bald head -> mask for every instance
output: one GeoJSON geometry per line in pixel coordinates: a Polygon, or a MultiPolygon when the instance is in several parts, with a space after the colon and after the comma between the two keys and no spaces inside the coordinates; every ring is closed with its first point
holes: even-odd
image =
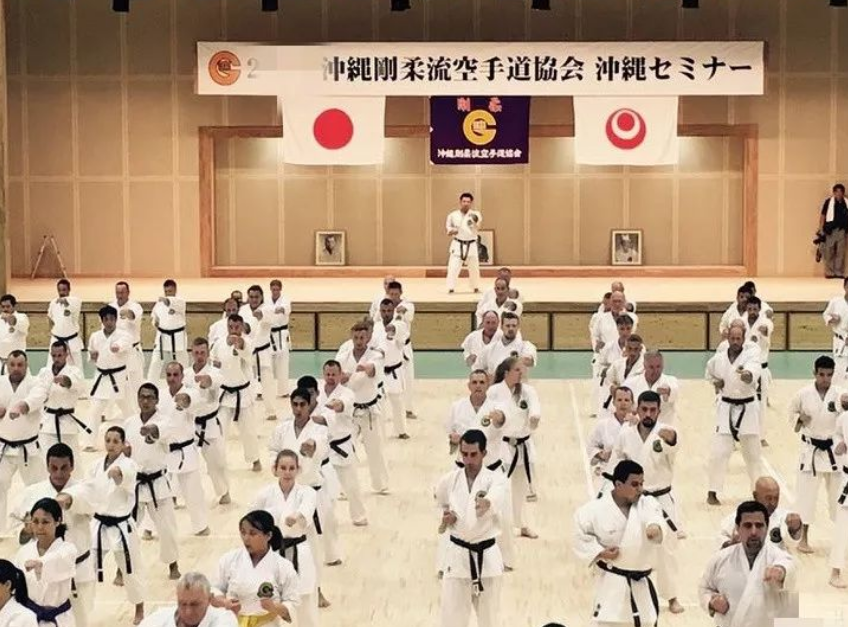
{"type": "Polygon", "coordinates": [[[754,500],[765,506],[771,516],[778,506],[780,497],[780,486],[773,477],[763,476],[756,481],[753,496],[754,500]]]}
{"type": "Polygon", "coordinates": [[[625,289],[623,282],[619,281],[615,281],[611,283],[611,292],[619,292],[624,293],[625,289]]]}
{"type": "Polygon", "coordinates": [[[624,310],[625,302],[625,298],[623,292],[619,291],[612,291],[610,298],[610,302],[611,308],[614,313],[618,313],[624,310]]]}

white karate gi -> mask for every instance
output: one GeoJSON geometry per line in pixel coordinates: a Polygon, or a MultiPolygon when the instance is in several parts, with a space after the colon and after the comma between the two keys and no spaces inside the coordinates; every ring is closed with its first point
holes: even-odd
{"type": "Polygon", "coordinates": [[[604,451],[612,453],[622,427],[627,421],[621,422],[614,414],[601,418],[597,421],[587,441],[586,452],[590,465],[593,469],[593,487],[599,491],[608,487],[608,480],[602,475],[612,468],[610,464],[612,457],[606,463],[597,457],[598,453],[604,451]]]}
{"type": "Polygon", "coordinates": [[[638,401],[639,396],[644,392],[650,390],[655,392],[661,388],[668,388],[669,392],[667,396],[661,396],[660,412],[658,421],[673,426],[676,424],[677,418],[676,406],[679,395],[679,382],[677,378],[663,373],[660,376],[653,384],[649,384],[646,379],[643,371],[637,375],[632,375],[625,380],[623,386],[630,388],[633,393],[634,402],[638,401]]]}
{"type": "MultiPolygon", "coordinates": [[[[253,370],[254,384],[258,394],[261,394],[265,411],[267,416],[276,415],[276,382],[273,370],[273,356],[271,338],[271,329],[275,319],[274,308],[269,304],[263,303],[254,311],[247,302],[240,308],[239,313],[250,328],[249,337],[253,345],[251,363],[253,370]]],[[[260,410],[259,406],[255,410],[260,410]]]]}
{"type": "Polygon", "coordinates": [[[252,376],[253,346],[249,338],[241,336],[245,346],[241,349],[226,344],[226,338],[216,343],[211,351],[210,359],[220,370],[222,380],[219,413],[225,436],[233,423],[238,424],[245,462],[251,464],[260,459],[258,430],[256,410],[254,406],[254,396],[250,389],[252,376]]]}
{"type": "Polygon", "coordinates": [[[503,313],[510,312],[515,314],[520,317],[523,312],[523,304],[517,300],[508,298],[502,303],[498,303],[496,299],[490,300],[481,299],[478,303],[475,313],[476,324],[477,328],[481,327],[484,314],[490,311],[495,312],[500,320],[503,313]]]}
{"type": "MultiPolygon", "coordinates": [[[[622,386],[628,378],[638,376],[644,374],[644,360],[645,348],[643,347],[641,353],[633,363],[629,362],[627,357],[622,356],[612,362],[609,366],[606,373],[605,382],[607,389],[606,407],[602,408],[606,414],[611,414],[614,410],[612,394],[610,390],[610,386],[622,386]]],[[[638,397],[634,394],[633,399],[635,408],[638,397]]]]}
{"type": "Polygon", "coordinates": [[[15,350],[27,351],[27,337],[30,324],[28,316],[24,313],[17,311],[11,313],[15,318],[15,322],[12,326],[4,319],[0,317],[0,359],[3,363],[1,374],[5,374],[5,362],[11,352],[15,350]]]}
{"type": "Polygon", "coordinates": [[[211,350],[214,345],[220,341],[225,341],[228,335],[228,316],[224,313],[220,319],[211,324],[207,333],[207,341],[211,350]]]}
{"type": "Polygon", "coordinates": [[[167,460],[167,467],[170,480],[178,482],[179,492],[183,498],[190,517],[192,533],[196,534],[208,528],[209,509],[205,494],[200,471],[200,454],[196,439],[195,418],[198,414],[195,406],[199,403],[198,390],[189,388],[184,385],[172,396],[167,385],[160,387],[158,412],[166,416],[171,440],[167,460]],[[181,393],[188,394],[192,404],[185,410],[179,409],[173,397],[181,393]]]}
{"type": "Polygon", "coordinates": [[[42,421],[40,437],[40,443],[45,454],[54,443],[61,442],[66,444],[72,449],[75,460],[81,460],[79,437],[80,429],[89,430],[88,425],[76,416],[76,405],[84,390],[84,378],[81,369],[68,363],[55,374],[51,365],[44,367],[37,375],[41,385],[49,391],[42,412],[42,421]],[[53,382],[55,376],[68,376],[71,386],[67,388],[53,382]]]}
{"type": "Polygon", "coordinates": [[[307,532],[313,547],[321,558],[316,564],[320,578],[321,564],[335,562],[341,558],[338,539],[338,525],[334,510],[334,498],[321,473],[322,463],[329,463],[329,443],[327,427],[310,420],[297,432],[294,419],[282,421],[275,429],[269,442],[272,469],[280,451],[287,449],[294,451],[300,459],[300,471],[297,478],[298,482],[315,490],[317,497],[317,516],[314,527],[307,532]],[[314,440],[316,448],[312,456],[308,457],[301,454],[301,447],[307,440],[314,440]]]}
{"type": "MultiPolygon", "coordinates": [[[[270,547],[267,553],[255,566],[246,549],[242,547],[231,551],[222,556],[219,562],[217,576],[212,583],[214,592],[240,602],[241,608],[239,616],[263,616],[267,614],[262,607],[258,592],[261,586],[266,583],[272,583],[274,590],[273,600],[284,605],[294,619],[297,614],[297,607],[300,603],[300,589],[299,578],[291,563],[270,547]]],[[[264,625],[268,627],[282,627],[286,624],[277,616],[264,625]]]]}
{"type": "Polygon", "coordinates": [[[674,463],[679,442],[672,446],[660,438],[659,433],[661,429],[675,429],[658,421],[643,441],[637,425],[626,425],[621,428],[614,446],[611,461],[611,467],[615,467],[620,460],[629,459],[637,462],[643,467],[644,473],[643,495],[654,497],[662,510],[664,520],[662,549],[656,552],[655,577],[658,593],[666,599],[677,598],[678,561],[675,553],[677,542],[677,534],[680,529],[680,520],[672,488],[674,463]]]}
{"type": "Polygon", "coordinates": [[[735,361],[730,363],[727,350],[717,352],[708,362],[706,370],[708,380],[724,380],[724,386],[719,392],[716,402],[716,431],[713,438],[708,468],[709,482],[709,491],[715,492],[722,491],[728,463],[734,449],[734,441],[738,441],[749,477],[752,489],[757,479],[762,476],[761,453],[760,407],[755,397],[761,368],[760,348],[752,342],[745,342],[735,361]],[[754,375],[751,383],[743,382],[738,371],[740,367],[754,375]]]}
{"type": "Polygon", "coordinates": [[[22,526],[29,518],[31,510],[35,503],[44,498],[55,498],[61,492],[70,495],[73,499],[70,508],[63,512],[63,520],[67,528],[66,539],[76,548],[74,581],[77,592],[70,598],[77,627],[86,627],[89,623],[88,618],[94,606],[95,588],[95,556],[92,550],[91,524],[96,507],[101,499],[96,483],[90,480],[79,482],[72,478],[61,490],[57,490],[49,479],[32,485],[25,489],[18,505],[11,514],[12,519],[22,526]]]}
{"type": "Polygon", "coordinates": [[[325,385],[319,385],[318,407],[315,412],[324,417],[327,423],[328,435],[329,459],[348,502],[350,517],[354,523],[366,522],[366,512],[361,491],[357,468],[358,462],[354,445],[357,429],[353,416],[355,397],[353,392],[344,385],[338,384],[328,393],[325,385]],[[344,405],[338,413],[326,407],[328,402],[339,400],[344,405]]]}
{"type": "MultiPolygon", "coordinates": [[[[595,362],[597,370],[597,377],[594,382],[597,392],[596,396],[598,403],[595,409],[597,417],[604,417],[609,416],[612,410],[612,395],[609,387],[610,385],[609,374],[612,365],[623,358],[623,352],[626,341],[617,337],[615,341],[604,345],[604,346],[599,352],[595,362]]],[[[634,394],[634,403],[636,399],[634,394]]]]}
{"type": "Polygon", "coordinates": [[[186,369],[183,382],[185,387],[193,391],[192,405],[197,443],[206,463],[206,467],[214,488],[215,494],[219,498],[230,492],[226,445],[221,419],[218,417],[222,378],[221,371],[208,362],[199,370],[195,370],[195,364],[186,369]],[[208,374],[212,381],[210,387],[203,389],[194,377],[208,374]]]}
{"type": "MultiPolygon", "coordinates": [[[[118,311],[117,330],[125,332],[131,338],[131,346],[127,353],[126,366],[126,373],[128,385],[126,397],[130,399],[134,408],[139,387],[144,381],[144,353],[141,344],[141,325],[144,312],[140,304],[129,299],[123,306],[114,301],[109,304],[118,311]],[[133,314],[134,318],[130,320],[129,311],[133,314]]],[[[89,351],[91,351],[91,342],[89,338],[89,351]]]]}
{"type": "Polygon", "coordinates": [[[45,452],[41,448],[39,442],[39,433],[41,421],[41,409],[46,398],[47,391],[36,378],[27,372],[15,390],[7,375],[0,376],[0,408],[5,409],[6,413],[0,421],[0,533],[5,532],[7,521],[7,499],[15,474],[20,473],[23,482],[28,486],[41,481],[46,474],[45,463],[45,452]],[[28,405],[29,412],[18,416],[14,420],[9,416],[12,410],[21,400],[28,405]]]}
{"type": "Polygon", "coordinates": [[[833,383],[837,385],[844,385],[848,379],[848,302],[844,296],[840,295],[830,300],[823,313],[823,318],[825,323],[832,332],[832,355],[835,361],[835,369],[833,383]],[[839,316],[839,322],[831,324],[833,316],[839,316]]]}
{"type": "MultiPolygon", "coordinates": [[[[747,340],[758,345],[761,353],[761,372],[757,394],[761,404],[761,413],[764,418],[768,400],[768,392],[772,377],[768,362],[769,358],[771,342],[774,332],[774,323],[762,311],[753,323],[749,322],[748,317],[744,318],[747,328],[747,340]]],[[[766,422],[764,419],[761,425],[762,434],[764,437],[766,422]]]]}
{"type": "MultiPolygon", "coordinates": [[[[236,616],[231,611],[220,608],[215,608],[210,605],[207,610],[203,618],[197,627],[238,627],[238,622],[236,616]]],[[[177,606],[169,606],[157,610],[148,616],[140,623],[139,627],[177,627],[176,618],[177,606]]]]}
{"type": "Polygon", "coordinates": [[[507,476],[511,482],[513,517],[513,523],[521,529],[529,526],[524,517],[524,506],[531,489],[533,470],[536,459],[535,445],[531,436],[534,429],[531,425],[531,418],[541,418],[541,408],[538,396],[534,388],[527,384],[520,384],[520,394],[517,398],[504,382],[490,386],[486,398],[507,417],[502,437],[507,443],[506,454],[502,459],[506,468],[507,476]]]}
{"type": "Polygon", "coordinates": [[[379,374],[383,373],[384,356],[380,349],[368,347],[358,361],[354,356],[352,343],[340,348],[334,359],[341,364],[343,374],[350,375],[346,385],[354,393],[354,407],[352,413],[355,425],[362,438],[368,462],[372,488],[376,492],[388,491],[388,471],[383,450],[383,436],[380,424],[382,419],[378,395],[379,374]],[[368,366],[373,364],[375,371],[374,377],[369,377],[366,372],[356,372],[357,365],[368,366]]]}
{"type": "Polygon", "coordinates": [[[401,321],[405,323],[408,331],[403,350],[404,366],[402,369],[404,380],[404,408],[407,414],[414,414],[414,394],[415,364],[414,349],[412,341],[413,324],[415,312],[415,306],[411,301],[404,299],[397,304],[396,309],[396,318],[400,317],[401,321]],[[401,306],[407,310],[402,313],[397,312],[401,306]]]}
{"type": "Polygon", "coordinates": [[[384,376],[384,384],[383,393],[389,404],[396,437],[407,432],[406,416],[404,402],[404,396],[406,384],[404,371],[407,363],[404,359],[404,345],[409,336],[409,327],[401,320],[393,320],[389,323],[394,326],[395,330],[390,340],[383,322],[381,320],[375,323],[372,338],[372,344],[380,347],[384,353],[385,359],[383,368],[384,376]]]}
{"type": "Polygon", "coordinates": [[[737,543],[721,550],[710,559],[699,584],[699,595],[702,608],[709,612],[708,605],[714,594],[722,594],[728,599],[729,609],[725,615],[715,614],[709,619],[718,627],[772,627],[775,617],[798,618],[798,599],[795,593],[795,563],[791,556],[771,542],[765,542],[751,568],[743,546],[737,543]],[[781,566],[787,571],[783,585],[779,588],[763,581],[765,569],[771,566],[781,566]]]}
{"type": "MultiPolygon", "coordinates": [[[[71,600],[71,585],[75,572],[75,560],[78,553],[77,548],[72,543],[56,538],[43,555],[39,555],[37,540],[33,539],[18,550],[13,561],[18,568],[24,571],[30,600],[43,608],[58,608],[71,600]],[[41,575],[37,575],[35,570],[27,571],[24,565],[29,560],[36,560],[42,563],[41,575]]],[[[55,621],[39,621],[40,627],[76,627],[74,614],[69,605],[67,610],[55,617],[55,621]]]]}
{"type": "Polygon", "coordinates": [[[742,320],[747,322],[747,308],[743,308],[743,311],[740,313],[736,302],[732,302],[723,313],[719,323],[719,331],[722,337],[726,337],[732,322],[736,320],[742,320]]]}
{"type": "Polygon", "coordinates": [[[151,322],[156,331],[155,339],[148,372],[148,380],[155,383],[164,378],[164,368],[170,361],[177,361],[185,367],[189,365],[186,326],[186,302],[181,298],[175,297],[161,297],[154,306],[151,312],[151,322]]]}
{"type": "Polygon", "coordinates": [[[476,366],[484,370],[493,377],[498,366],[506,359],[511,356],[517,356],[523,359],[528,358],[533,361],[527,368],[527,375],[529,379],[529,372],[537,364],[537,349],[535,345],[517,335],[513,340],[509,341],[502,334],[498,340],[489,343],[478,358],[476,366]]]}
{"type": "Polygon", "coordinates": [[[478,627],[495,627],[500,613],[500,584],[504,566],[500,550],[496,540],[501,532],[501,524],[498,518],[507,500],[505,480],[502,473],[482,468],[470,487],[464,469],[456,469],[443,476],[436,489],[436,502],[441,511],[453,511],[458,519],[447,531],[450,537],[446,552],[441,604],[441,627],[467,627],[473,607],[478,627]],[[484,496],[492,504],[481,517],[476,514],[476,500],[478,495],[484,496]],[[470,555],[474,561],[476,573],[471,570],[470,555]],[[475,583],[480,587],[479,593],[475,593],[475,583]],[[483,552],[478,558],[476,553],[478,549],[483,552]]]}
{"type": "Polygon", "coordinates": [[[18,603],[13,596],[0,609],[0,625],[7,627],[38,627],[39,624],[34,614],[28,609],[18,603]]]}
{"type": "Polygon", "coordinates": [[[478,369],[479,358],[490,343],[498,341],[501,337],[502,333],[500,329],[496,329],[494,335],[490,338],[484,337],[482,329],[477,329],[467,335],[461,345],[463,352],[463,359],[466,365],[471,369],[478,369]]]}
{"type": "MultiPolygon", "coordinates": [[[[496,298],[496,293],[494,287],[491,287],[484,292],[481,301],[494,301],[496,298]]],[[[510,282],[509,287],[510,292],[514,289],[518,293],[517,297],[512,299],[519,302],[523,305],[524,302],[523,293],[515,288],[513,282],[510,282]]]]}
{"type": "Polygon", "coordinates": [[[90,477],[102,497],[97,505],[92,526],[92,541],[97,578],[100,583],[104,578],[104,558],[109,552],[113,553],[116,565],[122,572],[125,591],[130,604],[136,605],[144,601],[146,593],[144,582],[144,571],[139,544],[139,531],[131,514],[136,501],[135,495],[138,467],[134,461],[121,454],[107,468],[105,458],[99,458],[90,470],[90,477]],[[119,468],[122,474],[121,481],[117,483],[107,475],[113,466],[119,468]]]}
{"type": "Polygon", "coordinates": [[[449,256],[447,270],[447,290],[454,291],[462,266],[467,264],[469,275],[469,285],[474,290],[478,289],[480,274],[479,266],[478,245],[479,230],[482,223],[482,214],[478,211],[470,209],[465,213],[458,209],[448,214],[446,220],[446,233],[450,234],[450,230],[457,230],[449,246],[449,256]]]}
{"type": "Polygon", "coordinates": [[[602,342],[604,347],[617,341],[619,336],[616,319],[623,315],[627,315],[633,320],[632,333],[637,333],[638,325],[638,316],[634,313],[623,310],[617,313],[610,311],[600,313],[596,319],[593,327],[591,330],[592,342],[593,348],[602,342]]]}
{"type": "Polygon", "coordinates": [[[129,379],[130,363],[138,360],[138,349],[134,348],[132,336],[118,328],[108,337],[101,328],[89,337],[88,346],[89,355],[97,353],[95,364],[97,371],[89,396],[91,401],[88,425],[91,433],[84,432],[80,437],[86,447],[96,447],[101,444],[100,435],[101,416],[106,415],[112,404],[116,404],[123,420],[133,413],[137,400],[137,388],[129,379]]]}
{"type": "MultiPolygon", "coordinates": [[[[790,547],[796,547],[800,541],[800,529],[797,539],[792,538],[787,526],[787,518],[792,512],[779,507],[769,516],[768,537],[768,541],[774,544],[785,551],[790,547]]],[[[724,543],[733,541],[736,531],[735,512],[730,512],[721,522],[717,550],[721,549],[724,543]]]]}
{"type": "MultiPolygon", "coordinates": [[[[836,500],[836,513],[834,523],[833,539],[829,559],[830,567],[841,570],[845,568],[846,553],[848,553],[848,463],[843,456],[840,478],[839,489],[836,500]]],[[[837,419],[834,437],[835,444],[848,442],[848,412],[842,412],[837,419]]]]}
{"type": "Polygon", "coordinates": [[[653,587],[651,571],[658,545],[648,540],[646,534],[648,526],[657,524],[662,530],[663,540],[667,533],[657,500],[644,495],[631,507],[627,517],[615,502],[610,491],[584,505],[575,513],[573,550],[579,559],[594,567],[597,576],[591,625],[596,627],[620,624],[633,625],[633,612],[630,601],[635,601],[642,626],[655,625],[659,608],[653,603],[651,591],[653,587]],[[619,556],[609,564],[597,559],[606,548],[619,548],[619,556]],[[622,572],[609,572],[600,567],[602,563],[622,572]]]}
{"type": "Polygon", "coordinates": [[[316,510],[316,491],[310,487],[296,483],[287,497],[276,481],[259,491],[249,510],[263,509],[273,515],[284,539],[282,554],[294,567],[298,575],[300,602],[296,609],[297,627],[318,627],[318,566],[319,558],[314,554],[309,536],[316,510]],[[286,524],[286,518],[290,516],[297,517],[302,515],[303,521],[298,520],[292,525],[286,524]]]}
{"type": "Polygon", "coordinates": [[[832,384],[822,399],[814,384],[809,384],[797,392],[790,402],[788,410],[791,425],[795,426],[800,414],[811,417],[811,421],[800,429],[799,469],[797,474],[795,506],[805,525],[815,522],[819,487],[821,483],[825,483],[826,499],[831,520],[835,519],[837,498],[842,482],[840,467],[841,458],[834,453],[837,416],[843,412],[839,398],[848,392],[843,388],[832,384]]]}
{"type": "Polygon", "coordinates": [[[168,417],[157,410],[145,424],[137,413],[126,420],[123,425],[126,435],[126,442],[132,447],[131,454],[132,459],[137,465],[136,486],[135,490],[137,497],[137,521],[142,522],[146,513],[151,517],[159,536],[159,560],[168,565],[177,561],[179,555],[175,509],[173,499],[174,495],[167,470],[170,444],[177,442],[178,435],[168,417]],[[149,443],[139,432],[143,425],[159,427],[159,438],[149,443]]]}
{"type": "Polygon", "coordinates": [[[282,295],[275,301],[271,298],[270,303],[274,311],[270,333],[270,337],[272,345],[273,367],[276,383],[276,397],[288,396],[290,391],[289,375],[290,367],[291,338],[289,329],[292,306],[289,299],[282,295]]]}
{"type": "Polygon", "coordinates": [[[83,345],[80,326],[80,318],[82,302],[79,298],[69,295],[63,299],[58,297],[49,302],[47,316],[51,323],[51,336],[53,341],[61,341],[67,343],[70,353],[70,363],[82,370],[84,366],[82,359],[82,353],[83,345]]]}

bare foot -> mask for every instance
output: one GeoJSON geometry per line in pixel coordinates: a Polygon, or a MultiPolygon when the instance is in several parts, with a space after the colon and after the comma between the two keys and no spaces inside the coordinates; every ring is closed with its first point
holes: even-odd
{"type": "Polygon", "coordinates": [[[252,471],[255,472],[261,472],[262,468],[261,461],[257,460],[253,462],[252,467],[252,471]]]}
{"type": "Polygon", "coordinates": [[[707,500],[707,504],[713,506],[717,506],[721,505],[721,504],[717,497],[715,492],[708,492],[707,500]]]}
{"type": "Polygon", "coordinates": [[[142,539],[146,541],[152,541],[154,538],[153,533],[149,530],[145,530],[142,535],[142,539]]]}
{"type": "Polygon", "coordinates": [[[227,505],[231,504],[231,498],[229,493],[227,493],[220,497],[218,504],[223,505],[227,505]]]}
{"type": "Polygon", "coordinates": [[[504,572],[513,572],[514,570],[514,568],[510,566],[504,565],[504,572]]]}
{"type": "Polygon", "coordinates": [[[528,494],[526,497],[526,501],[529,502],[537,502],[539,497],[535,494],[528,494]]]}
{"type": "Polygon", "coordinates": [[[326,608],[330,606],[331,605],[329,601],[325,598],[321,590],[319,588],[319,597],[318,604],[319,608],[326,608]]]}
{"type": "Polygon", "coordinates": [[[387,488],[383,488],[379,490],[376,493],[381,496],[384,496],[389,494],[389,489],[387,488]]]}
{"type": "Polygon", "coordinates": [[[538,535],[529,528],[527,527],[522,527],[520,531],[520,536],[531,539],[537,539],[538,535]]]}
{"type": "Polygon", "coordinates": [[[685,539],[689,536],[688,535],[685,531],[679,529],[676,533],[677,538],[683,540],[681,539],[685,539]]]}
{"type": "Polygon", "coordinates": [[[368,526],[368,522],[367,518],[362,520],[353,522],[353,525],[359,527],[363,527],[368,526]]]}
{"type": "Polygon", "coordinates": [[[404,433],[401,434],[396,437],[401,440],[405,440],[410,439],[410,436],[408,434],[404,433]]]}
{"type": "Polygon", "coordinates": [[[139,625],[143,621],[144,617],[144,609],[143,604],[136,605],[136,609],[133,622],[134,625],[139,625]]]}
{"type": "Polygon", "coordinates": [[[767,440],[765,439],[761,439],[761,447],[765,448],[770,446],[767,440]]]}
{"type": "Polygon", "coordinates": [[[113,581],[113,586],[123,587],[124,584],[122,572],[118,570],[113,581]]]}
{"type": "Polygon", "coordinates": [[[268,421],[276,421],[277,419],[276,415],[268,415],[267,418],[268,421]]]}
{"type": "Polygon", "coordinates": [[[195,536],[203,537],[204,536],[208,536],[212,533],[211,532],[210,528],[207,526],[206,528],[196,533],[195,536]]]}
{"type": "Polygon", "coordinates": [[[178,580],[181,576],[179,569],[178,563],[174,562],[169,565],[169,580],[178,580]]]}
{"type": "Polygon", "coordinates": [[[832,575],[829,581],[830,585],[836,588],[842,589],[848,587],[848,584],[844,581],[840,575],[832,575]]]}
{"type": "Polygon", "coordinates": [[[674,614],[678,614],[684,612],[684,608],[679,602],[676,598],[669,600],[669,611],[674,614]]]}
{"type": "Polygon", "coordinates": [[[814,553],[814,548],[810,547],[808,543],[803,540],[797,547],[799,552],[806,554],[810,554],[814,553]]]}
{"type": "Polygon", "coordinates": [[[93,453],[97,452],[97,448],[93,446],[87,446],[83,448],[84,452],[88,452],[93,453]]]}
{"type": "Polygon", "coordinates": [[[326,563],[326,566],[332,567],[333,566],[338,566],[342,564],[342,560],[340,559],[334,560],[336,561],[326,563]]]}

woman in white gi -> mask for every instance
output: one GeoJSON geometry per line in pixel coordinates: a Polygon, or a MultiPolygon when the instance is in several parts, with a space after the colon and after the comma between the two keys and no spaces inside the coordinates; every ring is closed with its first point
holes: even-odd
{"type": "Polygon", "coordinates": [[[506,420],[503,436],[508,446],[503,462],[506,467],[511,484],[514,524],[520,528],[521,536],[529,538],[538,538],[537,534],[531,530],[524,517],[524,504],[529,494],[532,481],[532,467],[535,461],[535,449],[530,435],[538,428],[541,416],[541,409],[538,396],[534,388],[521,381],[524,370],[520,356],[514,355],[507,358],[497,366],[494,383],[489,389],[487,397],[497,409],[504,413],[506,420]]]}
{"type": "Polygon", "coordinates": [[[30,524],[34,539],[19,549],[15,557],[15,564],[24,571],[29,599],[24,605],[36,614],[40,627],[75,627],[76,624],[70,601],[72,580],[75,573],[77,550],[73,544],[64,541],[65,526],[62,522],[62,509],[54,499],[47,498],[37,501],[30,513],[30,524]]]}
{"type": "Polygon", "coordinates": [[[318,627],[318,590],[316,557],[313,553],[310,538],[307,532],[313,525],[317,499],[315,490],[295,482],[300,470],[299,458],[296,452],[285,448],[277,455],[274,465],[274,473],[278,478],[278,482],[263,488],[254,500],[251,509],[265,510],[273,515],[282,533],[282,545],[281,554],[292,563],[299,577],[300,605],[296,608],[297,623],[298,627],[318,627]]]}
{"type": "Polygon", "coordinates": [[[298,576],[291,563],[279,554],[283,541],[280,529],[275,525],[273,516],[266,511],[256,510],[249,513],[241,519],[239,525],[243,548],[231,550],[220,559],[217,576],[213,583],[214,598],[211,605],[230,610],[237,614],[240,627],[281,627],[283,622],[290,623],[300,601],[298,576]]]}
{"type": "Polygon", "coordinates": [[[38,627],[38,622],[34,613],[23,605],[29,600],[25,577],[24,573],[8,560],[0,559],[0,625],[7,627],[38,627]]]}

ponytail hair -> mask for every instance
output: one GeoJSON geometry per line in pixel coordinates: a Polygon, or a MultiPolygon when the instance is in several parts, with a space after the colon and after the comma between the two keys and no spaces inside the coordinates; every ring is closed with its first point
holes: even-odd
{"type": "Polygon", "coordinates": [[[0,559],[0,584],[10,583],[14,598],[18,603],[23,604],[29,601],[28,589],[26,582],[25,574],[11,562],[4,559],[0,559]]]}
{"type": "Polygon", "coordinates": [[[60,539],[64,539],[67,527],[63,522],[63,515],[62,510],[57,501],[52,498],[42,498],[36,502],[30,511],[30,518],[38,510],[44,511],[52,517],[58,523],[56,530],[56,538],[60,539]]]}
{"type": "Polygon", "coordinates": [[[240,524],[247,523],[259,531],[265,534],[270,534],[270,548],[274,551],[279,552],[282,547],[283,539],[281,531],[276,525],[273,516],[265,510],[255,510],[250,512],[240,519],[240,524]]]}

